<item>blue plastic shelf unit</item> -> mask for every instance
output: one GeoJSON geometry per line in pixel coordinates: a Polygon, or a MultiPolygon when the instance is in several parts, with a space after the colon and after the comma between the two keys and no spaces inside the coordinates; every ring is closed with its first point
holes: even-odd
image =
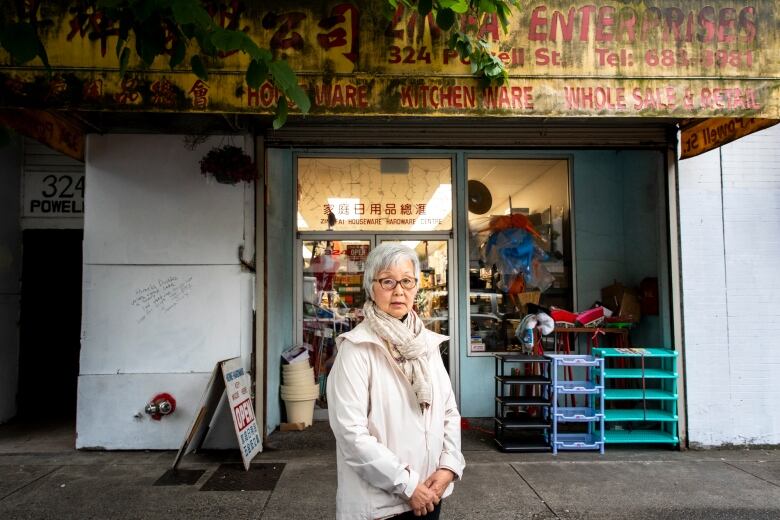
{"type": "Polygon", "coordinates": [[[678,431],[677,390],[677,352],[671,349],[659,348],[593,348],[593,354],[603,360],[605,365],[603,374],[605,383],[604,398],[608,405],[605,411],[605,443],[626,443],[667,444],[675,445],[679,443],[678,431]]]}
{"type": "Polygon", "coordinates": [[[550,412],[551,398],[550,359],[539,356],[504,354],[495,354],[495,410],[494,425],[495,441],[501,451],[512,452],[550,451],[550,438],[551,416],[550,412]]]}
{"type": "Polygon", "coordinates": [[[551,444],[554,455],[560,450],[597,450],[603,454],[605,443],[604,380],[604,360],[595,356],[577,355],[547,354],[552,363],[550,372],[552,381],[552,431],[551,444]],[[583,423],[578,427],[585,430],[577,432],[559,432],[562,423],[583,423]],[[584,406],[560,406],[569,398],[574,396],[581,396],[584,401],[584,406]],[[567,372],[571,375],[582,379],[572,380],[564,379],[567,372]],[[566,370],[570,367],[577,368],[576,376],[574,370],[566,370]]]}

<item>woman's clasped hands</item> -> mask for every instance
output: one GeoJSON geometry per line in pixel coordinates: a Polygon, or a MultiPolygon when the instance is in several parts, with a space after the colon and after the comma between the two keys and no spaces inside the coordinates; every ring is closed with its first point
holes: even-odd
{"type": "Polygon", "coordinates": [[[455,474],[451,471],[447,469],[439,469],[432,474],[422,483],[418,485],[409,501],[415,516],[423,516],[429,513],[433,512],[435,506],[439,504],[442,495],[451,482],[455,479],[455,474]]]}

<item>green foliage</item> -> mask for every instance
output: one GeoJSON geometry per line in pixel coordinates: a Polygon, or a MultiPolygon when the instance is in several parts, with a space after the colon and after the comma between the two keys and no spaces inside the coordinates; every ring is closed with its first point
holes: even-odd
{"type": "Polygon", "coordinates": [[[275,113],[275,117],[273,121],[273,128],[277,130],[282,127],[285,123],[287,118],[288,110],[287,102],[286,98],[280,98],[275,113]]]}
{"type": "Polygon", "coordinates": [[[116,52],[120,62],[120,76],[126,75],[131,50],[126,46],[132,37],[135,43],[135,52],[146,66],[151,66],[157,58],[170,54],[169,65],[172,69],[183,63],[188,46],[196,51],[189,61],[192,72],[201,80],[208,81],[208,63],[220,60],[220,53],[242,52],[253,58],[246,72],[247,85],[256,89],[266,80],[272,81],[282,94],[277,106],[277,120],[286,121],[288,100],[296,104],[302,113],[308,113],[311,104],[304,90],[299,86],[295,75],[285,60],[276,60],[270,50],[260,47],[246,32],[220,27],[211,17],[200,0],[98,0],[98,7],[110,18],[119,21],[119,32],[116,52]],[[173,32],[174,38],[170,48],[166,49],[165,32],[173,32]]]}
{"type": "Polygon", "coordinates": [[[0,46],[7,51],[18,64],[24,64],[32,60],[37,57],[39,57],[44,66],[48,69],[49,65],[47,54],[35,26],[28,22],[21,21],[8,24],[3,23],[0,27],[0,46]]]}
{"type": "Polygon", "coordinates": [[[204,81],[208,81],[208,73],[203,61],[199,55],[193,55],[190,61],[190,65],[193,72],[198,78],[204,81]]]}
{"type": "Polygon", "coordinates": [[[249,86],[253,88],[259,88],[262,84],[268,75],[268,69],[265,61],[258,61],[253,59],[248,67],[246,74],[246,81],[249,86]]]}
{"type": "MultiPolygon", "coordinates": [[[[311,103],[306,93],[299,85],[295,74],[286,61],[275,58],[270,50],[259,45],[245,32],[221,27],[216,24],[200,0],[97,0],[97,7],[109,18],[118,21],[118,40],[116,46],[120,77],[127,73],[132,52],[128,44],[132,36],[136,54],[146,66],[151,66],[157,58],[170,54],[169,65],[172,70],[183,62],[188,47],[196,51],[190,60],[191,71],[204,81],[208,79],[207,64],[220,59],[220,53],[242,52],[252,58],[246,72],[246,82],[252,88],[257,88],[269,79],[282,94],[277,104],[273,128],[280,128],[287,119],[289,105],[293,102],[303,114],[309,111],[311,103]],[[173,33],[174,38],[170,48],[166,48],[165,32],[173,33]]],[[[449,43],[463,59],[470,60],[472,72],[486,84],[503,84],[508,76],[504,64],[492,54],[486,40],[476,38],[478,27],[461,21],[471,19],[480,20],[485,14],[496,15],[506,33],[511,9],[519,7],[519,0],[386,0],[384,14],[391,19],[399,4],[424,16],[432,14],[441,29],[450,33],[449,43]]],[[[38,57],[46,68],[50,70],[47,54],[35,24],[21,20],[11,23],[0,20],[0,46],[8,52],[16,63],[24,64],[38,57]]]]}
{"type": "Polygon", "coordinates": [[[390,20],[398,6],[402,5],[407,9],[417,10],[420,15],[425,16],[432,13],[439,28],[450,33],[449,46],[457,51],[461,58],[470,62],[472,74],[476,75],[484,85],[496,84],[501,85],[507,81],[508,73],[502,61],[493,56],[486,40],[477,38],[478,26],[472,23],[466,23],[470,19],[479,20],[487,14],[497,17],[503,29],[506,33],[511,9],[519,7],[519,0],[387,0],[385,15],[390,20]]]}

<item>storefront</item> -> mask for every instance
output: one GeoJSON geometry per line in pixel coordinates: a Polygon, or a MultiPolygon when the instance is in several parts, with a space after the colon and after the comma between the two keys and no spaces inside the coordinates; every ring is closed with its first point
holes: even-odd
{"type": "MultiPolygon", "coordinates": [[[[417,250],[422,266],[417,309],[428,326],[451,337],[441,348],[465,417],[491,417],[495,398],[493,353],[519,353],[520,345],[515,333],[529,303],[582,311],[602,299],[601,289],[617,282],[636,288],[643,279],[654,280],[660,304],[656,313],[633,317],[631,337],[634,344],[670,346],[673,341],[668,202],[670,143],[663,143],[667,135],[659,124],[654,145],[581,150],[572,145],[551,150],[540,147],[485,150],[478,147],[413,149],[268,148],[269,171],[284,167],[288,173],[269,177],[267,227],[279,238],[286,233],[291,253],[281,255],[274,240],[274,254],[267,257],[269,293],[278,295],[276,311],[269,308],[269,322],[290,324],[291,332],[275,331],[275,343],[309,343],[321,374],[326,374],[333,351],[333,336],[356,325],[362,318],[362,261],[369,250],[383,241],[400,241],[417,250]],[[502,244],[496,239],[523,236],[522,232],[495,233],[511,217],[539,234],[529,263],[501,264],[501,246],[517,249],[517,244],[502,244]],[[292,306],[294,321],[284,321],[292,306]],[[511,287],[526,282],[528,288],[511,287]],[[286,202],[277,203],[287,193],[286,202]]],[[[273,402],[274,383],[268,382],[269,402],[273,402]]],[[[278,370],[269,356],[269,375],[278,370]]],[[[552,338],[545,340],[548,349],[555,350],[552,338]]],[[[582,353],[587,349],[584,337],[579,341],[582,353]]],[[[393,141],[391,133],[378,140],[393,141]]]]}
{"type": "MultiPolygon", "coordinates": [[[[530,304],[581,311],[604,299],[604,289],[617,284],[645,291],[655,303],[630,314],[630,344],[670,348],[680,354],[676,359],[679,443],[686,445],[685,371],[677,195],[677,149],[691,156],[766,124],[763,118],[780,118],[780,86],[771,51],[778,43],[774,2],[760,0],[753,5],[679,6],[672,2],[641,2],[635,6],[522,2],[506,34],[490,15],[477,24],[510,75],[503,86],[481,86],[430,19],[399,9],[392,20],[381,19],[376,1],[276,8],[261,1],[214,18],[226,23],[238,20],[248,33],[287,57],[313,104],[305,118],[292,109],[287,126],[273,131],[270,116],[279,94],[269,81],[256,90],[243,83],[246,55],[228,56],[206,83],[187,70],[142,69],[131,62],[129,77],[116,79],[117,57],[102,50],[98,26],[73,31],[67,14],[49,35],[51,63],[65,71],[46,81],[42,70],[2,65],[4,107],[64,109],[76,103],[87,134],[84,251],[84,308],[79,386],[79,447],[175,448],[187,429],[214,361],[238,355],[255,376],[256,410],[269,434],[285,419],[279,392],[282,352],[297,344],[310,344],[317,369],[324,377],[333,356],[333,337],[361,321],[363,261],[370,250],[386,240],[406,243],[417,251],[423,267],[417,308],[427,326],[450,336],[442,350],[464,417],[493,417],[496,393],[493,354],[519,351],[516,331],[530,304]],[[196,173],[205,149],[183,146],[208,137],[205,147],[231,141],[258,161],[262,181],[242,187],[207,183],[196,173]],[[146,401],[162,390],[178,396],[179,413],[154,423],[141,412],[146,401]],[[515,239],[524,255],[509,257],[505,247],[515,239]]],[[[587,352],[589,340],[612,345],[615,336],[578,337],[575,352],[587,352]]]]}

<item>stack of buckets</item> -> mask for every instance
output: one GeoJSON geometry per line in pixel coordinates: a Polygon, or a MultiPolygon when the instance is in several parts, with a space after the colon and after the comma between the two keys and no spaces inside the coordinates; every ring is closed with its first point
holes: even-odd
{"type": "Polygon", "coordinates": [[[314,404],[319,395],[319,385],[314,382],[314,373],[307,360],[282,366],[283,372],[283,383],[281,387],[281,397],[285,402],[288,423],[304,423],[306,427],[312,425],[314,404]]]}

